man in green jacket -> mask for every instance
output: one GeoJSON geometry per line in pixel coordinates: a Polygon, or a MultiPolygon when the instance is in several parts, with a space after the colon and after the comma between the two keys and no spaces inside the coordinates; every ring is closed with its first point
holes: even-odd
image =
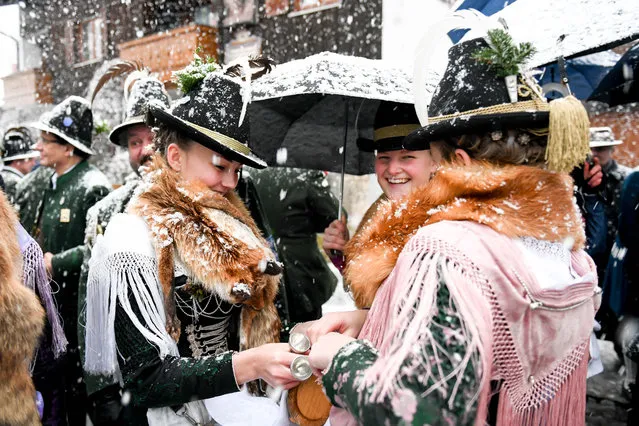
{"type": "Polygon", "coordinates": [[[327,181],[323,173],[318,171],[283,168],[274,168],[252,173],[264,210],[273,230],[281,260],[284,264],[284,281],[287,294],[289,315],[292,322],[302,322],[317,319],[322,315],[321,307],[331,296],[338,280],[328,267],[326,262],[318,247],[316,233],[321,233],[338,215],[338,200],[331,192],[327,181]]]}
{"type": "Polygon", "coordinates": [[[85,426],[86,422],[86,393],[78,349],[77,331],[78,307],[78,284],[85,248],[83,244],[87,210],[109,193],[110,185],[104,174],[88,163],[87,159],[94,153],[91,149],[93,125],[92,113],[88,101],[72,95],[32,125],[41,131],[36,147],[40,154],[41,168],[25,177],[17,186],[16,201],[22,225],[42,247],[47,271],[52,278],[56,302],[64,323],[64,330],[69,343],[66,356],[62,366],[62,393],[48,377],[34,377],[35,386],[43,394],[45,409],[43,422],[47,423],[47,416],[59,417],[58,421],[64,424],[85,426]],[[46,407],[53,408],[53,401],[58,401],[57,393],[63,401],[56,409],[63,412],[49,412],[46,407]]]}

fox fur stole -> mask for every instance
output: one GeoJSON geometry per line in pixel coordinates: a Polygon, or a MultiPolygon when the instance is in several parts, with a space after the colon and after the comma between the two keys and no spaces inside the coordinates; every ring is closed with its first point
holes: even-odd
{"type": "Polygon", "coordinates": [[[0,273],[0,424],[21,426],[40,424],[35,401],[36,394],[29,370],[29,364],[37,347],[44,324],[44,311],[35,293],[23,285],[21,276],[22,266],[22,256],[16,234],[17,217],[2,191],[0,191],[0,273]]]}
{"type": "Polygon", "coordinates": [[[203,288],[230,303],[242,303],[240,339],[240,350],[279,341],[280,321],[274,302],[282,269],[239,197],[234,192],[224,196],[197,182],[184,182],[157,153],[147,171],[141,191],[128,208],[129,212],[142,217],[149,227],[156,250],[159,271],[159,280],[163,291],[166,313],[167,331],[176,342],[180,338],[180,325],[176,315],[173,283],[175,260],[179,260],[191,277],[201,284],[203,288]]]}
{"type": "Polygon", "coordinates": [[[481,162],[467,167],[448,167],[440,169],[428,184],[399,200],[389,200],[380,204],[374,215],[353,237],[348,243],[345,250],[346,261],[345,280],[351,287],[357,306],[361,308],[370,307],[379,287],[392,271],[404,246],[419,228],[442,221],[471,221],[489,226],[498,232],[512,238],[528,237],[555,242],[572,243],[572,250],[583,248],[585,240],[581,217],[573,198],[573,182],[569,175],[527,166],[496,166],[481,162]]]}

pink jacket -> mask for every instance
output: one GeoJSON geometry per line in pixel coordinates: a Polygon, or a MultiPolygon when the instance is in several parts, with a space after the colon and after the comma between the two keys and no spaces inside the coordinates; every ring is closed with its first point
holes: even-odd
{"type": "MultiPolygon", "coordinates": [[[[460,375],[467,363],[473,362],[481,384],[475,425],[485,424],[492,383],[500,383],[497,425],[535,425],[550,421],[556,425],[583,425],[585,421],[586,383],[589,338],[592,328],[592,322],[600,301],[595,265],[582,249],[571,253],[571,269],[581,278],[563,290],[543,289],[523,259],[523,253],[513,240],[486,226],[468,221],[443,221],[420,229],[404,247],[392,272],[379,289],[359,338],[370,340],[380,352],[380,358],[366,372],[361,385],[373,389],[372,398],[380,401],[397,390],[400,385],[400,376],[408,373],[404,364],[416,344],[428,344],[435,297],[440,281],[445,283],[466,326],[462,332],[467,342],[467,352],[459,368],[460,375]]],[[[335,425],[354,424],[354,420],[345,410],[333,409],[330,422],[335,425]]],[[[420,368],[430,363],[429,359],[422,359],[420,368]]]]}

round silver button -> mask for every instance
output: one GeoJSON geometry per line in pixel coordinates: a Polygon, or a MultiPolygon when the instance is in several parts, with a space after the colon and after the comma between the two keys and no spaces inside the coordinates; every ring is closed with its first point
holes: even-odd
{"type": "Polygon", "coordinates": [[[309,362],[308,357],[301,355],[293,360],[290,367],[291,374],[299,381],[303,381],[307,379],[312,376],[312,369],[309,362]]]}
{"type": "Polygon", "coordinates": [[[301,333],[292,333],[289,337],[289,345],[291,349],[294,353],[305,353],[310,349],[311,345],[310,341],[307,336],[301,333]]]}

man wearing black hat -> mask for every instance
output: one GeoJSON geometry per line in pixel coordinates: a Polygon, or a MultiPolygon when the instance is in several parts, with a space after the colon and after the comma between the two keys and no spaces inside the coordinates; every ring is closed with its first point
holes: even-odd
{"type": "MultiPolygon", "coordinates": [[[[139,168],[149,161],[153,152],[152,144],[154,135],[151,129],[143,122],[149,103],[166,109],[170,108],[170,99],[159,79],[150,77],[146,71],[136,71],[129,76],[125,83],[126,114],[123,122],[114,128],[109,137],[111,142],[127,149],[133,173],[126,178],[125,184],[94,205],[87,213],[87,224],[85,232],[85,242],[87,246],[79,284],[79,319],[78,336],[83,358],[84,350],[86,307],[86,286],[89,269],[90,251],[97,236],[103,234],[113,216],[124,211],[140,183],[139,168]]],[[[117,377],[93,375],[85,372],[85,378],[89,400],[89,414],[94,426],[123,423],[129,416],[121,402],[120,387],[117,377]]]]}
{"type": "Polygon", "coordinates": [[[52,404],[47,398],[56,398],[51,394],[64,389],[62,421],[72,425],[86,425],[86,392],[82,376],[77,340],[78,284],[84,252],[83,240],[87,210],[109,192],[110,185],[106,177],[86,160],[94,153],[91,149],[93,125],[93,118],[89,103],[83,98],[71,96],[58,105],[32,126],[42,131],[35,147],[39,152],[43,171],[28,175],[17,185],[16,200],[21,222],[25,228],[40,244],[44,253],[46,268],[53,281],[60,286],[55,298],[64,323],[64,328],[69,344],[62,375],[64,383],[60,384],[61,389],[52,389],[57,385],[46,377],[34,377],[37,387],[40,380],[45,404],[44,423],[53,414],[46,408],[52,404]]]}
{"type": "Polygon", "coordinates": [[[5,182],[5,192],[10,202],[14,202],[16,187],[18,182],[27,174],[32,170],[36,163],[39,153],[31,148],[33,142],[27,129],[23,127],[16,127],[8,129],[3,138],[2,157],[4,166],[0,172],[5,182]]]}

